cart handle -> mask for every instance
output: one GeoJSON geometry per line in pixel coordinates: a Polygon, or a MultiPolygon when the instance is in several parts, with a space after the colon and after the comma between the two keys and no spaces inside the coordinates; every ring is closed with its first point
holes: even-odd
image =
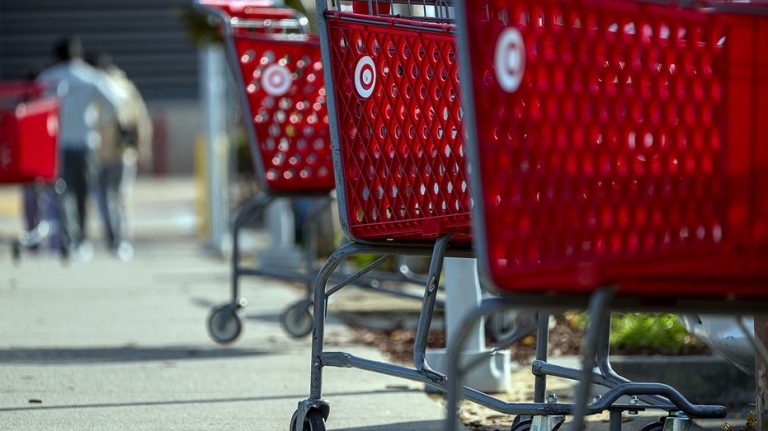
{"type": "Polygon", "coordinates": [[[233,28],[260,29],[301,30],[303,34],[308,32],[308,20],[304,15],[293,9],[284,7],[275,7],[273,0],[195,0],[195,6],[207,12],[218,16],[226,23],[233,28]]]}

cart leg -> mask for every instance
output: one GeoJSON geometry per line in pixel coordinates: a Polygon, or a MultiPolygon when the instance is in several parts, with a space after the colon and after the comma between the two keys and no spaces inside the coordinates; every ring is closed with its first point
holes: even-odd
{"type": "MultiPolygon", "coordinates": [[[[548,350],[549,320],[550,314],[543,312],[538,312],[538,323],[536,345],[536,359],[541,361],[546,362],[548,357],[548,350]]],[[[544,403],[546,394],[546,374],[533,372],[535,376],[534,385],[534,403],[544,403]]]]}
{"type": "Polygon", "coordinates": [[[440,276],[446,249],[452,235],[446,235],[441,237],[437,240],[433,249],[427,281],[415,338],[413,358],[416,369],[438,383],[444,382],[445,378],[444,376],[431,370],[425,359],[425,354],[430,327],[434,311],[440,276]]]}
{"type": "Polygon", "coordinates": [[[609,308],[610,302],[615,292],[615,288],[608,287],[597,290],[591,297],[589,307],[589,321],[581,351],[582,368],[580,382],[576,388],[575,394],[574,417],[571,430],[580,431],[584,430],[584,422],[588,404],[593,375],[595,358],[601,334],[606,332],[605,326],[609,324],[611,318],[606,318],[609,314],[609,308]]]}
{"type": "Polygon", "coordinates": [[[609,413],[609,431],[620,431],[622,427],[621,421],[622,417],[621,411],[611,410],[609,413]]]}
{"type": "Polygon", "coordinates": [[[447,431],[456,431],[458,426],[457,420],[458,404],[461,398],[463,392],[462,381],[462,377],[464,370],[459,364],[461,351],[464,344],[472,332],[475,325],[478,321],[486,316],[503,310],[508,308],[508,304],[502,299],[497,297],[483,300],[479,307],[471,311],[465,316],[456,330],[454,337],[447,342],[447,374],[446,393],[447,397],[446,406],[447,413],[444,429],[447,431]]]}
{"type": "Polygon", "coordinates": [[[239,280],[241,276],[239,235],[241,228],[251,221],[254,217],[262,212],[266,206],[274,200],[274,197],[266,193],[262,193],[246,202],[238,211],[233,224],[233,243],[232,260],[231,283],[231,302],[232,306],[238,308],[245,303],[240,297],[239,280]]]}
{"type": "Polygon", "coordinates": [[[330,406],[328,402],[322,399],[322,375],[323,365],[322,360],[324,336],[324,327],[326,312],[326,286],[329,280],[338,267],[348,256],[358,253],[362,245],[351,243],[343,246],[334,251],[319,272],[313,286],[314,296],[314,308],[313,313],[314,325],[312,345],[310,383],[310,394],[309,398],[300,402],[292,420],[293,431],[302,431],[305,418],[310,411],[318,410],[326,420],[330,411],[330,406]]]}
{"type": "MultiPolygon", "coordinates": [[[[321,202],[313,204],[310,209],[304,222],[302,227],[305,246],[305,259],[307,274],[314,274],[318,272],[318,268],[315,265],[315,260],[319,256],[317,255],[318,245],[317,241],[319,229],[318,230],[319,219],[319,215],[329,207],[332,201],[330,198],[323,198],[321,202]]],[[[312,295],[312,287],[313,281],[306,282],[305,300],[311,301],[312,295]]]]}
{"type": "MultiPolygon", "coordinates": [[[[610,364],[609,354],[610,350],[610,336],[611,314],[609,313],[603,317],[605,321],[601,326],[602,331],[599,337],[596,359],[598,370],[603,377],[614,385],[630,382],[629,380],[615,372],[610,364]]],[[[663,397],[653,395],[640,396],[639,399],[648,404],[655,405],[669,404],[669,401],[663,397]]]]}

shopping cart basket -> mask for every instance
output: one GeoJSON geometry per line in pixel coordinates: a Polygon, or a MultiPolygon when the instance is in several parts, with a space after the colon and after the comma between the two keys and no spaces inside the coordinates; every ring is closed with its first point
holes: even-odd
{"type": "MultiPolygon", "coordinates": [[[[768,113],[768,8],[765,4],[698,2],[682,6],[675,2],[563,0],[494,0],[460,3],[461,62],[475,213],[476,248],[486,280],[508,301],[497,299],[485,303],[465,323],[505,306],[535,303],[552,307],[572,307],[586,304],[590,294],[590,327],[583,350],[583,369],[575,406],[553,404],[542,410],[521,411],[508,404],[496,404],[496,410],[533,415],[540,426],[552,424],[551,415],[576,414],[575,428],[581,428],[582,414],[611,409],[611,429],[620,427],[622,406],[610,405],[621,395],[663,395],[687,415],[715,416],[726,413],[723,408],[685,405],[674,389],[656,384],[619,383],[589,406],[585,406],[591,380],[613,376],[606,355],[597,362],[602,375],[592,375],[595,350],[607,351],[607,339],[596,345],[599,334],[609,331],[609,305],[633,308],[733,312],[765,310],[768,285],[768,128],[760,119],[768,113]]],[[[460,376],[456,370],[462,335],[450,347],[449,429],[453,429],[460,376]]],[[[535,403],[543,402],[546,374],[559,374],[537,354],[535,403]]],[[[668,421],[684,420],[676,413],[668,421]]]]}
{"type": "MultiPolygon", "coordinates": [[[[50,197],[55,195],[53,184],[57,180],[58,141],[58,110],[59,104],[57,98],[44,96],[44,88],[30,83],[16,82],[0,83],[0,184],[18,184],[37,189],[36,195],[46,194],[50,191],[50,197]]],[[[16,239],[11,242],[13,258],[18,260],[22,248],[37,245],[58,228],[41,219],[37,225],[24,232],[16,239]]],[[[59,199],[55,198],[55,203],[59,203],[59,199]]],[[[66,253],[66,246],[61,249],[66,253]]]]}
{"type": "MultiPolygon", "coordinates": [[[[211,338],[220,343],[230,343],[240,335],[242,324],[236,311],[247,303],[239,294],[241,276],[267,276],[307,283],[306,298],[289,306],[279,318],[283,327],[291,336],[302,337],[311,332],[313,320],[310,312],[312,283],[318,270],[314,264],[317,255],[315,237],[317,216],[330,205],[334,182],[323,76],[318,37],[308,34],[308,19],[292,9],[273,6],[271,1],[256,0],[242,1],[202,0],[195,5],[208,13],[219,17],[223,27],[229,67],[233,74],[241,99],[254,167],[262,192],[241,207],[234,221],[232,267],[232,298],[230,303],[214,308],[209,316],[208,327],[211,338]],[[306,198],[314,200],[304,226],[305,254],[305,268],[299,271],[260,267],[246,267],[241,264],[239,231],[276,199],[283,198],[306,198]]],[[[381,286],[379,282],[383,279],[408,282],[421,280],[406,267],[400,266],[397,273],[377,273],[375,280],[358,277],[354,282],[357,286],[401,296],[413,297],[406,292],[381,286]]]]}
{"type": "Polygon", "coordinates": [[[435,304],[436,292],[444,256],[471,257],[470,199],[465,166],[455,37],[445,9],[428,2],[414,12],[405,5],[392,5],[382,2],[317,2],[330,120],[338,203],[342,227],[352,242],[336,250],[321,270],[314,285],[314,308],[315,330],[313,338],[310,397],[300,403],[291,420],[291,430],[323,430],[330,410],[328,402],[322,399],[322,367],[352,367],[407,378],[438,387],[444,384],[444,376],[431,370],[425,361],[426,341],[435,304]],[[328,280],[343,260],[357,253],[380,254],[383,259],[390,255],[428,255],[431,259],[414,347],[414,369],[369,360],[342,352],[327,352],[323,350],[325,312],[327,299],[342,288],[346,282],[327,288],[328,280]]]}

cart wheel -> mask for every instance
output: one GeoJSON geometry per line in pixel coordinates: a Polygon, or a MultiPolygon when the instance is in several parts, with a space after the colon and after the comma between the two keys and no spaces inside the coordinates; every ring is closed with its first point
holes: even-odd
{"type": "Polygon", "coordinates": [[[664,427],[665,419],[664,417],[660,417],[658,421],[650,423],[644,426],[639,430],[641,431],[662,431],[664,427]]]}
{"type": "Polygon", "coordinates": [[[304,431],[326,431],[325,420],[321,412],[317,410],[311,410],[305,417],[304,427],[304,431]]]}
{"type": "Polygon", "coordinates": [[[229,304],[214,308],[211,312],[208,319],[208,330],[209,334],[214,341],[220,344],[229,344],[236,340],[240,334],[242,329],[242,323],[236,312],[236,307],[229,304]]]}
{"type": "Polygon", "coordinates": [[[529,431],[532,425],[532,417],[527,415],[517,415],[513,421],[510,431],[529,431]]]}
{"type": "MultiPolygon", "coordinates": [[[[516,416],[510,429],[510,431],[528,431],[532,428],[533,417],[529,415],[519,415],[516,416]]],[[[564,422],[564,417],[552,426],[552,431],[558,431],[564,422]]]]}
{"type": "Polygon", "coordinates": [[[21,256],[21,244],[17,241],[13,241],[11,245],[11,249],[12,259],[14,264],[18,264],[20,262],[21,256]]]}
{"type": "MultiPolygon", "coordinates": [[[[326,431],[325,420],[321,412],[313,409],[308,412],[305,417],[303,426],[300,431],[326,431]]],[[[299,411],[295,411],[291,420],[290,431],[297,431],[296,424],[296,416],[299,411]]]]}
{"type": "Polygon", "coordinates": [[[284,331],[294,338],[301,338],[307,336],[312,332],[314,326],[313,317],[309,310],[309,303],[306,301],[300,301],[287,307],[280,316],[280,322],[284,331]]]}

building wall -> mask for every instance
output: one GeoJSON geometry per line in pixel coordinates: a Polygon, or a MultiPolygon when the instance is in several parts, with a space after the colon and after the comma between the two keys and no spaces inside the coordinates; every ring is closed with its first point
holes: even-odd
{"type": "Polygon", "coordinates": [[[182,100],[175,101],[153,101],[148,104],[148,109],[153,120],[155,130],[153,144],[153,165],[150,170],[159,174],[184,174],[191,173],[194,165],[194,152],[197,138],[201,133],[201,113],[198,103],[182,100]]]}
{"type": "Polygon", "coordinates": [[[135,83],[146,99],[155,123],[165,128],[155,144],[156,149],[165,153],[155,153],[156,159],[166,163],[154,167],[158,173],[184,174],[192,171],[191,149],[200,128],[198,93],[198,56],[196,47],[188,41],[180,15],[181,10],[191,4],[189,0],[0,0],[0,80],[23,79],[32,68],[44,67],[50,63],[52,45],[59,38],[66,35],[79,35],[86,50],[105,51],[112,55],[116,65],[124,70],[135,83]]]}

